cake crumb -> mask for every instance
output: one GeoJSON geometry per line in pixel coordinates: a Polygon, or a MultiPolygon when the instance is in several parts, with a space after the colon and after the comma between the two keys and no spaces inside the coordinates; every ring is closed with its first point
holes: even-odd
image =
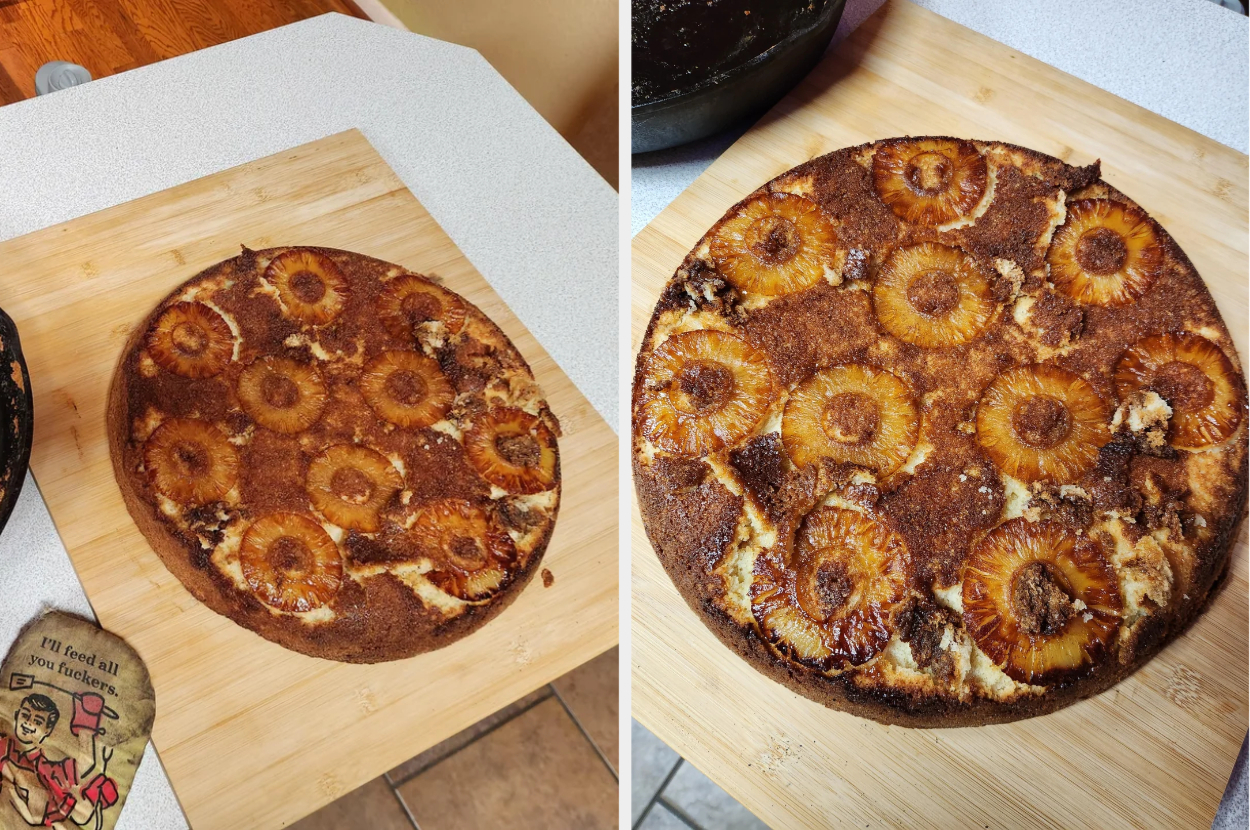
{"type": "Polygon", "coordinates": [[[549,569],[544,568],[541,572],[542,583],[545,588],[550,588],[554,583],[554,577],[552,573],[549,569]]]}
{"type": "Polygon", "coordinates": [[[1131,607],[1142,608],[1166,608],[1171,600],[1174,575],[1165,552],[1151,535],[1141,537],[1130,551],[1116,550],[1112,557],[1113,563],[1119,570],[1124,598],[1131,607]]]}
{"type": "Polygon", "coordinates": [[[866,279],[869,275],[870,252],[866,249],[860,248],[853,248],[848,251],[847,259],[842,271],[843,280],[857,280],[866,279]]]}
{"type": "Polygon", "coordinates": [[[914,660],[922,669],[932,665],[948,647],[961,623],[959,615],[928,598],[913,598],[898,612],[897,627],[900,640],[909,644],[914,660]]]}
{"type": "Polygon", "coordinates": [[[1154,391],[1138,391],[1131,394],[1115,411],[1111,424],[1111,432],[1126,432],[1131,435],[1142,452],[1149,455],[1164,457],[1170,456],[1167,434],[1172,410],[1168,403],[1154,391]]]}
{"type": "Polygon", "coordinates": [[[1022,268],[1014,261],[998,257],[994,262],[995,269],[1003,279],[996,282],[994,286],[995,299],[1005,302],[1015,299],[1020,296],[1025,280],[1025,275],[1022,268]]]}
{"type": "Polygon", "coordinates": [[[1091,524],[1093,516],[1092,499],[1089,493],[1082,488],[1074,485],[1056,485],[1040,481],[1029,484],[1030,496],[1029,505],[1025,512],[1030,521],[1039,521],[1045,518],[1051,518],[1078,529],[1086,528],[1091,524]]]}

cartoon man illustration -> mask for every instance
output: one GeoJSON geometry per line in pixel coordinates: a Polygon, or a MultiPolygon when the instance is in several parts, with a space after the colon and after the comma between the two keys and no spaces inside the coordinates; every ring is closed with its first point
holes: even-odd
{"type": "Polygon", "coordinates": [[[44,694],[32,693],[23,698],[14,716],[12,735],[0,734],[0,827],[9,808],[29,826],[42,826],[70,830],[69,822],[81,826],[95,819],[95,827],[102,827],[102,812],[117,801],[116,784],[105,775],[112,750],[98,744],[96,739],[100,731],[98,713],[93,718],[94,700],[84,704],[85,695],[73,695],[74,715],[70,733],[80,740],[81,757],[91,757],[90,765],[81,770],[74,756],[55,760],[48,756],[43,744],[57,727],[61,712],[55,702],[44,694]]]}

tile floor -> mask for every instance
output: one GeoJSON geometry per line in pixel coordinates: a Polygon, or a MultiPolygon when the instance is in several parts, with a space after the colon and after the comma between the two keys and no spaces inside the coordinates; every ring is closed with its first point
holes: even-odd
{"type": "Polygon", "coordinates": [[[631,768],[632,776],[631,799],[631,825],[634,830],[767,830],[767,825],[755,816],[637,721],[631,721],[631,768]]]}
{"type": "Polygon", "coordinates": [[[618,827],[618,649],[613,649],[384,774],[293,825],[290,830],[343,830],[362,827],[371,830],[462,830],[503,827],[513,830],[594,830],[618,827]]]}

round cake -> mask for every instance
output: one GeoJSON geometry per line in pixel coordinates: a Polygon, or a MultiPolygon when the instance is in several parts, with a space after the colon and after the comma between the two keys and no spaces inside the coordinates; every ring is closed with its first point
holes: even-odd
{"type": "Polygon", "coordinates": [[[249,251],[212,267],[174,289],[132,333],[109,390],[108,428],[115,475],[131,517],[170,571],[204,604],[266,638],[309,655],[349,662],[390,661],[444,646],[485,624],[515,597],[534,573],[552,534],[560,497],[559,429],[527,364],[503,332],[470,302],[427,277],[369,257],[332,249],[304,247],[249,251]]]}
{"type": "Polygon", "coordinates": [[[1045,713],[1111,686],[1146,661],[1199,614],[1223,575],[1246,495],[1246,389],[1232,340],[1202,279],[1173,238],[1134,201],[1101,179],[1099,164],[1078,168],[1034,151],[997,142],[905,137],[840,150],[811,160],[770,181],[729,210],[686,257],[659,297],[637,359],[631,403],[635,488],[649,539],[679,592],[719,638],[766,675],[830,707],[890,723],[935,727],[1008,721],[1045,713]]]}

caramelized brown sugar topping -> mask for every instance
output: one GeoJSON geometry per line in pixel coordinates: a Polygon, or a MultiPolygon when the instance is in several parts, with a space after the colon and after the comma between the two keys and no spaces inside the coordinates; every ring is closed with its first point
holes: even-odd
{"type": "Polygon", "coordinates": [[[361,598],[381,594],[369,586],[377,579],[408,593],[410,603],[446,620],[498,595],[542,555],[559,504],[558,424],[521,356],[499,329],[469,302],[426,276],[355,254],[318,247],[244,252],[177,288],[154,312],[146,332],[125,357],[126,463],[159,520],[188,545],[193,561],[244,606],[255,600],[275,615],[293,615],[314,627],[344,615],[393,614],[393,609],[360,607],[361,598]]]}
{"type": "Polygon", "coordinates": [[[691,603],[764,643],[774,658],[830,678],[853,676],[867,684],[905,682],[911,691],[1008,702],[1133,662],[1140,630],[1164,631],[1198,607],[1223,559],[1237,512],[1226,501],[1245,489],[1245,387],[1232,343],[1207,288],[1179,247],[1143,209],[1099,178],[1099,165],[1079,168],[1009,144],[946,138],[904,138],[840,150],[803,163],[750,194],[700,239],[661,294],[637,359],[633,403],[633,460],[642,513],[654,546],[691,603]],[[850,557],[851,524],[876,541],[872,561],[850,557]],[[797,268],[799,216],[820,243],[797,268]],[[885,600],[855,605],[874,572],[885,600]],[[829,524],[842,542],[813,547],[812,534],[829,524]]]}

